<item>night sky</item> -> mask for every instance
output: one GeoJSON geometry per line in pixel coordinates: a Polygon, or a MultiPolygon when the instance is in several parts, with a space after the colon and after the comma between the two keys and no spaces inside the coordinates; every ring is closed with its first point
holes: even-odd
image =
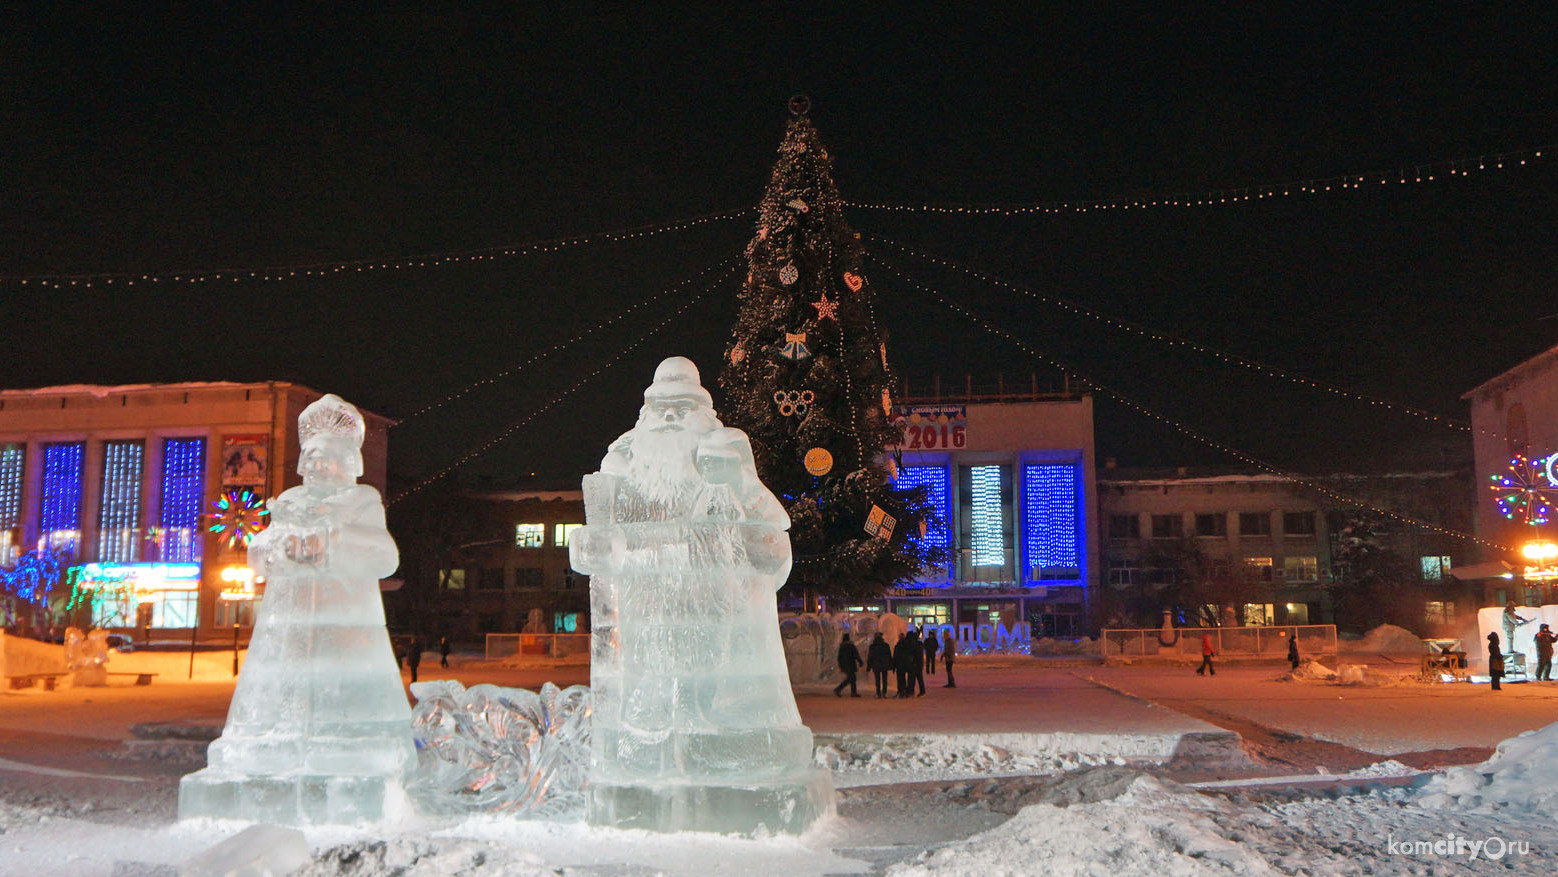
{"type": "MultiPolygon", "coordinates": [[[[694,357],[712,388],[734,313],[735,279],[549,411],[535,411],[641,334],[622,324],[426,416],[409,417],[429,403],[507,368],[740,251],[754,229],[746,216],[639,239],[476,263],[265,282],[38,288],[27,276],[276,266],[459,251],[647,225],[757,204],[795,92],[807,93],[846,200],[916,204],[1023,204],[1203,192],[1417,165],[1543,148],[1544,158],[1497,172],[1215,206],[1001,217],[850,210],[855,227],[1165,333],[1362,393],[1464,419],[1462,393],[1558,340],[1558,74],[1550,4],[1404,4],[1392,13],[1238,11],[1172,17],[1167,8],[1065,4],[1021,18],[836,12],[786,3],[767,20],[731,10],[688,15],[508,8],[290,18],[239,7],[171,16],[77,3],[68,12],[10,11],[0,47],[0,325],[0,386],[214,380],[297,380],[405,422],[391,433],[391,471],[407,478],[438,470],[527,416],[532,421],[460,471],[539,486],[573,485],[631,420],[655,362],[675,352],[694,357]]],[[[892,261],[1071,368],[1245,452],[1297,470],[1432,463],[1434,453],[1469,453],[1468,435],[1238,369],[898,256],[892,261]]],[[[1057,381],[1056,372],[898,283],[881,265],[872,270],[895,368],[913,382],[1057,381]]],[[[1129,465],[1234,462],[1099,396],[1097,453],[1129,465]]]]}

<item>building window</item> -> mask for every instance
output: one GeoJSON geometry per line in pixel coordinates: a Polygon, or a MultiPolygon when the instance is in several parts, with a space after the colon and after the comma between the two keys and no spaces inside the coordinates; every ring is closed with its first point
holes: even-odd
{"type": "Polygon", "coordinates": [[[17,558],[21,541],[21,521],[22,487],[25,457],[25,446],[13,443],[0,445],[0,566],[8,565],[17,558]]]}
{"type": "Polygon", "coordinates": [[[1425,605],[1425,612],[1424,621],[1431,625],[1455,623],[1456,617],[1456,604],[1451,601],[1427,601],[1425,605]]]}
{"type": "Polygon", "coordinates": [[[581,523],[559,523],[554,525],[554,545],[561,547],[566,547],[569,543],[572,533],[585,525],[581,523]]]}
{"type": "Polygon", "coordinates": [[[440,587],[446,590],[464,590],[466,585],[466,571],[462,568],[440,570],[439,575],[440,587]]]}
{"type": "Polygon", "coordinates": [[[1113,559],[1108,562],[1108,585],[1120,587],[1134,585],[1140,570],[1139,561],[1132,559],[1113,559]]]}
{"type": "Polygon", "coordinates": [[[160,560],[175,562],[199,562],[202,555],[202,533],[201,520],[204,509],[204,476],[206,465],[206,440],[202,438],[168,439],[164,440],[161,476],[160,560]]]}
{"type": "Polygon", "coordinates": [[[111,441],[105,443],[98,540],[98,560],[110,562],[135,562],[139,560],[139,535],[144,464],[144,444],[140,441],[111,441]]]}
{"type": "Polygon", "coordinates": [[[1275,624],[1274,604],[1266,603],[1245,603],[1243,607],[1243,624],[1250,626],[1270,625],[1275,624]]]}
{"type": "Polygon", "coordinates": [[[1010,466],[1001,465],[962,466],[962,494],[965,500],[962,504],[960,543],[966,549],[971,567],[1005,567],[1009,565],[1011,476],[1010,466]]]}
{"type": "Polygon", "coordinates": [[[1316,533],[1316,515],[1312,510],[1302,512],[1283,512],[1283,528],[1285,536],[1313,537],[1316,533]]]}
{"type": "Polygon", "coordinates": [[[1314,556],[1288,556],[1284,558],[1283,580],[1290,583],[1311,583],[1318,580],[1318,559],[1314,556]]]}
{"type": "Polygon", "coordinates": [[[83,479],[84,443],[48,444],[44,447],[43,477],[40,521],[43,541],[50,548],[75,557],[79,549],[83,479]]]}
{"type": "Polygon", "coordinates": [[[233,625],[246,626],[254,626],[254,600],[224,600],[218,599],[216,603],[216,623],[218,627],[229,627],[233,625]]]}
{"type": "Polygon", "coordinates": [[[1138,515],[1127,515],[1111,514],[1109,518],[1109,538],[1114,539],[1138,539],[1140,534],[1139,521],[1138,515]]]}
{"type": "Polygon", "coordinates": [[[502,590],[505,586],[505,576],[503,568],[484,568],[479,570],[479,578],[477,584],[478,589],[485,590],[502,590]]]}
{"type": "Polygon", "coordinates": [[[1273,578],[1272,558],[1268,557],[1243,557],[1244,576],[1247,581],[1258,582],[1271,582],[1273,578]]]}
{"type": "Polygon", "coordinates": [[[1197,537],[1218,538],[1227,537],[1227,515],[1222,513],[1197,513],[1194,518],[1197,537]]]}
{"type": "Polygon", "coordinates": [[[893,612],[914,625],[935,626],[953,623],[951,607],[948,603],[906,603],[900,602],[893,606],[893,612]]]}
{"type": "MultiPolygon", "coordinates": [[[[930,545],[943,548],[950,547],[951,542],[949,521],[951,517],[949,471],[946,466],[904,466],[899,468],[895,483],[897,487],[906,489],[920,487],[926,488],[926,501],[934,512],[937,520],[927,526],[925,542],[930,545]]],[[[907,538],[918,539],[914,534],[907,538]]]]}
{"type": "Polygon", "coordinates": [[[546,527],[545,523],[522,523],[516,525],[516,547],[523,548],[538,548],[544,544],[546,527]]]}
{"type": "Polygon", "coordinates": [[[1181,569],[1172,566],[1152,567],[1148,572],[1148,582],[1153,585],[1160,586],[1175,584],[1181,580],[1181,569]]]}
{"type": "Polygon", "coordinates": [[[1183,537],[1183,519],[1181,515],[1151,515],[1152,539],[1177,539],[1183,537]]]}
{"type": "Polygon", "coordinates": [[[1420,562],[1422,577],[1424,581],[1439,581],[1448,576],[1451,565],[1451,560],[1449,556],[1420,556],[1420,562]]]}
{"type": "Polygon", "coordinates": [[[543,570],[539,568],[519,568],[515,570],[516,587],[523,589],[541,589],[544,584],[543,570]]]}
{"type": "Polygon", "coordinates": [[[1024,561],[1034,581],[1079,580],[1081,573],[1079,522],[1079,500],[1077,468],[1073,463],[1055,464],[1027,464],[1023,468],[1024,561]]]}
{"type": "Polygon", "coordinates": [[[1240,525],[1239,532],[1242,537],[1261,536],[1269,536],[1271,532],[1271,521],[1269,513],[1240,513],[1239,517],[1240,525]]]}

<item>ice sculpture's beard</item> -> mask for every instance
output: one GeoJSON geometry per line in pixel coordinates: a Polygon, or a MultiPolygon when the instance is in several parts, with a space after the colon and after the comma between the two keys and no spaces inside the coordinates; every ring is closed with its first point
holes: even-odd
{"type": "Polygon", "coordinates": [[[687,429],[659,431],[641,427],[634,436],[627,476],[640,494],[650,503],[667,506],[676,506],[689,497],[699,478],[695,463],[695,452],[703,433],[687,429]]]}

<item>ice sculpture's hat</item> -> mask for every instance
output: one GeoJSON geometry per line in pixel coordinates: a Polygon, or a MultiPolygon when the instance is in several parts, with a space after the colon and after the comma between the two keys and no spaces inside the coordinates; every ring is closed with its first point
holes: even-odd
{"type": "Polygon", "coordinates": [[[299,445],[305,444],[315,437],[349,439],[358,449],[362,446],[365,434],[365,421],[355,407],[333,394],[326,394],[305,408],[299,417],[298,431],[299,445]]]}
{"type": "Polygon", "coordinates": [[[676,398],[687,398],[699,400],[704,406],[712,407],[712,397],[701,385],[700,375],[695,364],[685,357],[675,356],[663,360],[656,369],[652,383],[644,392],[645,400],[676,398]]]}

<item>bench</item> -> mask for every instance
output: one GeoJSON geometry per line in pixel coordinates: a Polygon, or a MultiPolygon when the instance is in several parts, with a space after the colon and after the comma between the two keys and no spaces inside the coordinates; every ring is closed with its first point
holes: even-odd
{"type": "Polygon", "coordinates": [[[12,689],[19,689],[31,687],[41,681],[43,689],[51,691],[55,689],[57,679],[69,674],[67,673],[39,673],[7,676],[7,688],[12,689]]]}
{"type": "Polygon", "coordinates": [[[151,684],[153,678],[158,673],[140,673],[139,672],[109,672],[105,675],[112,676],[133,676],[137,678],[133,685],[140,686],[147,686],[151,684]]]}

